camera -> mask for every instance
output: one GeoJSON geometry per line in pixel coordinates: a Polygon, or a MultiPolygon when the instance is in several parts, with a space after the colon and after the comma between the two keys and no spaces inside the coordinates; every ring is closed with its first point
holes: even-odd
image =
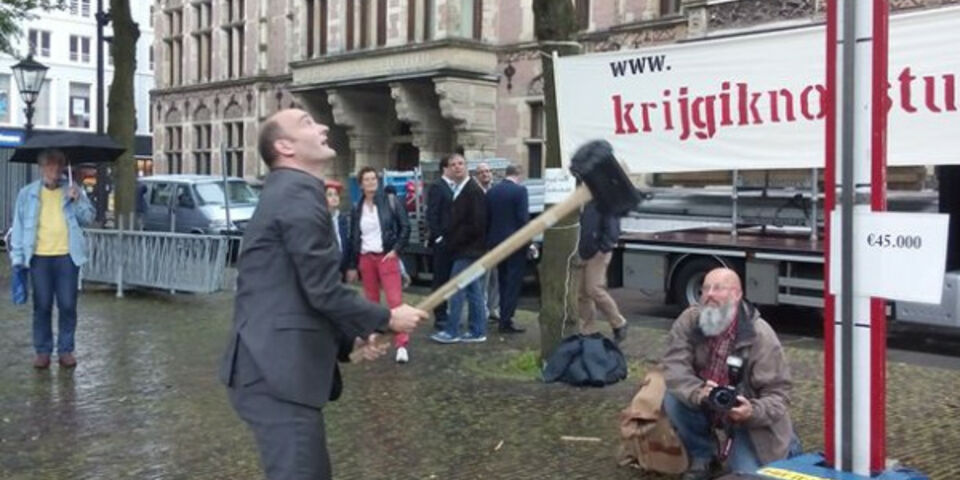
{"type": "Polygon", "coordinates": [[[727,411],[736,406],[738,402],[737,398],[738,394],[736,388],[729,386],[718,386],[713,388],[712,388],[708,395],[707,400],[709,406],[718,411],[727,411]]]}

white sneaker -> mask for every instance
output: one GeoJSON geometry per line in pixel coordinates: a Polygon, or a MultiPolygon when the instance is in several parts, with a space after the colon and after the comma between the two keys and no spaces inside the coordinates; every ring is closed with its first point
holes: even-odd
{"type": "Polygon", "coordinates": [[[396,354],[396,363],[403,364],[408,363],[409,359],[408,350],[404,347],[398,347],[396,354]]]}

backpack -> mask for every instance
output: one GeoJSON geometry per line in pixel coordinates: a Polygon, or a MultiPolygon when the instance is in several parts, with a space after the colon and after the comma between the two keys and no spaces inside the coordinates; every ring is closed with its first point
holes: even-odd
{"type": "Polygon", "coordinates": [[[620,466],[630,466],[644,470],[670,474],[680,474],[688,470],[688,458],[683,445],[662,408],[662,404],[666,389],[662,370],[656,367],[648,372],[628,407],[621,412],[619,424],[621,443],[619,462],[620,466]]]}

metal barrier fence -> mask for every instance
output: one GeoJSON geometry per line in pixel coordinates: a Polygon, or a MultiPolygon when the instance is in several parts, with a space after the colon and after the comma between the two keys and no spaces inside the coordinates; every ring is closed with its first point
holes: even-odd
{"type": "MultiPolygon", "coordinates": [[[[13,212],[17,194],[21,188],[38,177],[35,165],[15,164],[8,161],[14,152],[14,148],[0,148],[0,237],[12,226],[13,212]]],[[[0,247],[7,248],[4,239],[0,238],[0,247]]]]}
{"type": "Polygon", "coordinates": [[[117,285],[117,295],[121,297],[124,286],[135,286],[194,293],[212,293],[220,290],[224,282],[224,274],[232,242],[228,237],[222,236],[183,234],[132,230],[114,230],[84,229],[87,245],[88,263],[83,266],[82,273],[83,280],[117,285]]]}

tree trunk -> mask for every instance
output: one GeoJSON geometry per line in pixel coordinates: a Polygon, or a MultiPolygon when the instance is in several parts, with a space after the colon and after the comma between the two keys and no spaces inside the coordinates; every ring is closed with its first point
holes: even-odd
{"type": "MultiPolygon", "coordinates": [[[[572,268],[579,231],[576,227],[578,222],[578,216],[573,214],[562,219],[544,233],[543,252],[540,262],[540,309],[539,322],[541,334],[541,362],[549,358],[563,337],[577,331],[577,301],[578,281],[572,268]]],[[[548,54],[555,52],[561,56],[580,53],[579,45],[569,41],[576,29],[575,12],[571,1],[535,0],[534,5],[536,34],[541,43],[541,50],[548,54]]],[[[546,150],[545,167],[558,169],[562,166],[560,157],[553,63],[552,58],[542,57],[544,95],[544,108],[546,119],[546,150]]]]}
{"type": "Polygon", "coordinates": [[[109,112],[107,133],[118,143],[127,149],[114,166],[114,201],[116,219],[124,218],[135,209],[136,173],[135,147],[136,121],[136,111],[134,99],[134,80],[136,69],[136,46],[140,33],[138,25],[134,23],[131,15],[129,0],[110,0],[110,12],[113,29],[113,39],[109,46],[114,62],[114,72],[108,98],[107,108],[109,112]]]}

